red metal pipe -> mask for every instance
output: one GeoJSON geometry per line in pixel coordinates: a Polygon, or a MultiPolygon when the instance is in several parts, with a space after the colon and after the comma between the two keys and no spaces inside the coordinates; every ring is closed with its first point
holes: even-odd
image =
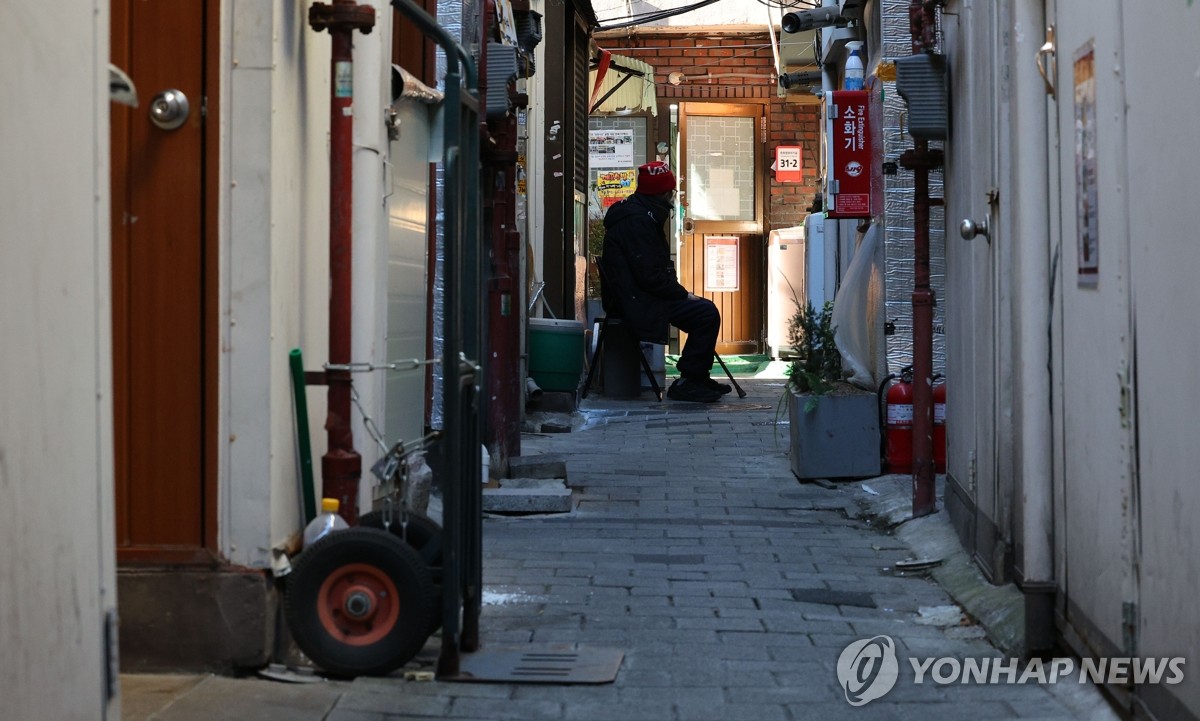
{"type": "MultiPolygon", "coordinates": [[[[374,24],[374,8],[347,0],[335,0],[332,4],[314,3],[309,12],[309,25],[316,31],[328,30],[332,36],[331,79],[330,170],[330,252],[329,363],[332,367],[351,363],[352,213],[353,56],[352,33],[355,28],[369,34],[374,24]]],[[[351,424],[351,373],[347,370],[329,369],[326,378],[329,388],[326,424],[328,450],[322,458],[322,495],[340,500],[340,513],[351,526],[357,522],[357,503],[361,469],[361,457],[354,448],[351,424]]]]}
{"type": "Polygon", "coordinates": [[[937,19],[936,10],[938,6],[945,4],[945,0],[911,0],[909,10],[912,54],[917,54],[923,52],[933,52],[936,46],[937,34],[937,19]]]}
{"type": "MultiPolygon", "coordinates": [[[[929,170],[942,166],[942,150],[929,150],[928,141],[919,139],[914,141],[914,148],[902,154],[901,165],[914,171],[914,287],[912,295],[913,319],[913,477],[913,517],[922,517],[936,511],[935,465],[933,454],[933,407],[932,386],[933,368],[932,357],[934,292],[930,285],[929,219],[931,206],[935,202],[929,198],[929,170]]],[[[913,54],[933,51],[936,43],[936,14],[937,0],[912,0],[909,10],[913,54]]]]}
{"type": "Polygon", "coordinates": [[[516,145],[516,121],[509,117],[496,123],[491,138],[494,143],[484,154],[485,171],[493,181],[490,195],[484,203],[491,215],[488,227],[491,262],[491,276],[488,283],[489,306],[487,385],[489,397],[487,442],[490,451],[504,468],[509,458],[520,455],[520,412],[523,396],[520,380],[520,309],[518,300],[520,236],[516,229],[515,205],[516,145]]]}
{"type": "Polygon", "coordinates": [[[933,452],[932,350],[934,293],[930,285],[929,217],[930,213],[929,182],[929,169],[935,166],[926,140],[917,140],[914,146],[918,162],[914,163],[915,188],[914,201],[914,289],[912,295],[913,319],[913,404],[914,410],[912,439],[913,445],[913,517],[919,517],[936,511],[936,500],[933,452]]]}
{"type": "MultiPolygon", "coordinates": [[[[487,135],[482,142],[485,185],[484,208],[486,215],[487,244],[491,261],[488,282],[488,310],[486,384],[488,397],[486,443],[491,453],[502,469],[506,469],[509,459],[520,455],[520,417],[525,391],[520,381],[520,323],[522,316],[518,293],[520,273],[520,237],[516,223],[516,174],[518,129],[514,113],[507,113],[504,117],[487,121],[487,135]]],[[[481,58],[480,73],[483,96],[509,95],[508,87],[487,87],[487,52],[481,58]]],[[[489,0],[485,3],[484,28],[485,38],[495,19],[495,2],[489,0]]]]}

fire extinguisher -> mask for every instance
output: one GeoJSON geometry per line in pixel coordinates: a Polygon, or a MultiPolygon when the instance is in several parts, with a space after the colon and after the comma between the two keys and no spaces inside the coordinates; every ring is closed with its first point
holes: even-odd
{"type": "Polygon", "coordinates": [[[936,473],[946,473],[946,384],[944,380],[937,382],[943,377],[940,373],[933,376],[934,384],[932,391],[932,397],[934,406],[933,413],[933,454],[936,473]]]}
{"type": "Polygon", "coordinates": [[[913,406],[913,380],[912,365],[904,367],[901,371],[898,382],[887,388],[888,383],[896,378],[896,374],[889,374],[881,384],[878,395],[882,397],[886,387],[886,411],[883,440],[885,465],[887,473],[911,473],[913,460],[912,441],[914,411],[913,406]]]}

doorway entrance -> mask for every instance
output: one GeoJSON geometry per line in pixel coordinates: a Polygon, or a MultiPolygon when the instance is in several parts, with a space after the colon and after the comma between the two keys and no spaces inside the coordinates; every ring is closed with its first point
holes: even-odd
{"type": "Polygon", "coordinates": [[[680,104],[680,190],[683,213],[680,271],[681,283],[696,295],[712,299],[721,313],[722,325],[716,351],[725,354],[746,354],[762,352],[764,331],[763,296],[764,237],[763,230],[764,209],[760,163],[765,140],[765,109],[764,105],[690,102],[680,104]]]}
{"type": "Polygon", "coordinates": [[[207,189],[216,170],[209,149],[216,139],[205,123],[206,112],[213,112],[212,73],[206,65],[208,31],[215,31],[218,3],[201,0],[111,0],[111,61],[130,75],[140,96],[138,108],[113,105],[111,137],[113,344],[117,560],[122,563],[211,563],[215,552],[215,354],[213,344],[215,293],[215,225],[207,189]]]}

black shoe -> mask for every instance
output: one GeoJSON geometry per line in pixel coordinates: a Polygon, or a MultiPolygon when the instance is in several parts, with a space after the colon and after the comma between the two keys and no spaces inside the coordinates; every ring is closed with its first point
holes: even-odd
{"type": "Polygon", "coordinates": [[[719,382],[714,379],[710,376],[705,376],[707,377],[694,379],[706,387],[723,395],[730,393],[732,389],[731,385],[719,382]]]}
{"type": "Polygon", "coordinates": [[[667,392],[667,397],[673,400],[709,403],[720,400],[722,394],[718,391],[708,388],[702,381],[686,378],[679,378],[672,383],[667,392]]]}

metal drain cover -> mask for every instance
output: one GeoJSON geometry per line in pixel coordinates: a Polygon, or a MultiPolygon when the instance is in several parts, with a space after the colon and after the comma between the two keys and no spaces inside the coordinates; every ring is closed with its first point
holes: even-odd
{"type": "Polygon", "coordinates": [[[582,648],[569,644],[492,648],[461,656],[459,676],[441,679],[446,681],[548,684],[601,684],[614,682],[624,657],[624,651],[607,648],[582,648]]]}

